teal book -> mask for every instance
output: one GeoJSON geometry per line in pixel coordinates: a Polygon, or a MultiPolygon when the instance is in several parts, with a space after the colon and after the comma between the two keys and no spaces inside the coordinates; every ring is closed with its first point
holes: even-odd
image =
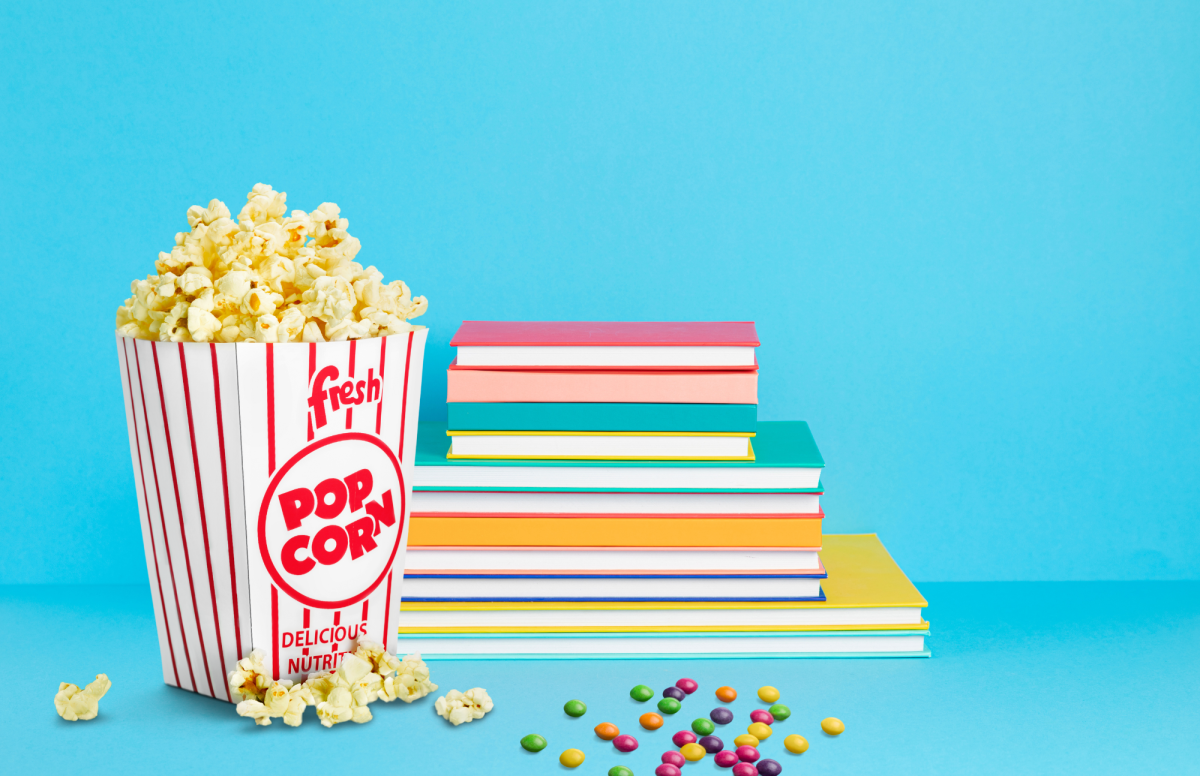
{"type": "Polygon", "coordinates": [[[758,421],[752,443],[755,459],[750,461],[566,460],[447,459],[451,440],[446,434],[446,423],[420,422],[413,484],[417,489],[448,490],[540,490],[565,491],[726,492],[751,491],[778,492],[821,492],[820,477],[824,462],[807,423],[800,421],[758,421]]]}
{"type": "Polygon", "coordinates": [[[448,407],[448,428],[453,430],[495,431],[688,432],[755,432],[757,420],[757,404],[605,403],[587,403],[449,402],[448,407]]]}

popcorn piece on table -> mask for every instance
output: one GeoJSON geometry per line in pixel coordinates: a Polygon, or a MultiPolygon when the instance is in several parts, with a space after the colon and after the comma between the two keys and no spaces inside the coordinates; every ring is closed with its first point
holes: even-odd
{"type": "Polygon", "coordinates": [[[446,719],[455,726],[481,718],[495,706],[484,688],[472,688],[464,693],[456,690],[449,691],[446,696],[438,698],[435,703],[435,709],[438,715],[446,719]]]}
{"type": "Polygon", "coordinates": [[[98,674],[94,681],[81,690],[78,686],[66,682],[61,683],[54,699],[55,706],[59,716],[68,721],[90,720],[96,717],[98,713],[98,701],[106,694],[112,683],[105,674],[98,674]]]}
{"type": "Polygon", "coordinates": [[[368,705],[379,696],[380,676],[373,672],[371,662],[352,654],[346,656],[336,670],[311,675],[306,683],[316,704],[317,716],[322,725],[328,727],[344,722],[364,723],[373,719],[368,705]]]}
{"type": "Polygon", "coordinates": [[[236,708],[238,715],[254,718],[256,725],[269,726],[272,718],[282,718],[285,724],[295,727],[301,724],[304,710],[315,703],[311,691],[303,684],[297,685],[289,680],[281,680],[272,684],[267,688],[264,701],[252,700],[244,700],[238,703],[236,708]]]}
{"type": "Polygon", "coordinates": [[[228,678],[230,694],[235,701],[248,700],[264,701],[268,687],[272,684],[272,679],[267,670],[265,663],[266,654],[261,649],[254,649],[249,655],[238,662],[235,670],[231,671],[228,678]]]}
{"type": "Polygon", "coordinates": [[[438,689],[438,685],[431,682],[429,669],[419,653],[407,655],[400,663],[395,675],[385,677],[379,695],[379,699],[389,702],[398,698],[409,703],[421,698],[438,689]]]}

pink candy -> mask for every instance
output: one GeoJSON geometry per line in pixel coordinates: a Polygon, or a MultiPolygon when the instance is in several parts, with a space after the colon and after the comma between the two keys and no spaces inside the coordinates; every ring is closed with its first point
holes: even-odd
{"type": "Polygon", "coordinates": [[[687,694],[693,694],[698,688],[698,684],[695,680],[688,678],[680,678],[675,684],[676,687],[682,690],[687,694]]]}
{"type": "Polygon", "coordinates": [[[734,751],[739,760],[749,763],[751,763],[759,759],[760,755],[757,749],[748,745],[739,746],[739,747],[734,751]]]}
{"type": "Polygon", "coordinates": [[[638,749],[638,742],[632,735],[619,735],[611,741],[617,750],[624,752],[630,752],[638,749]]]}
{"type": "Polygon", "coordinates": [[[757,776],[757,770],[755,766],[747,762],[740,762],[734,766],[732,772],[733,776],[757,776]]]}
{"type": "Polygon", "coordinates": [[[676,751],[670,751],[663,753],[661,759],[663,763],[679,767],[683,767],[687,761],[683,756],[683,755],[676,751]]]}
{"type": "Polygon", "coordinates": [[[697,737],[690,731],[678,731],[672,738],[673,743],[677,746],[681,747],[686,744],[690,743],[694,743],[697,741],[697,737]]]}
{"type": "Polygon", "coordinates": [[[768,710],[756,709],[750,713],[750,717],[753,722],[760,722],[769,725],[774,724],[775,720],[773,715],[768,710]]]}
{"type": "Polygon", "coordinates": [[[656,776],[681,776],[681,771],[679,767],[665,763],[658,766],[654,772],[656,776]]]}
{"type": "Polygon", "coordinates": [[[718,767],[729,768],[737,764],[739,761],[737,754],[733,751],[724,750],[715,754],[714,761],[718,767]]]}

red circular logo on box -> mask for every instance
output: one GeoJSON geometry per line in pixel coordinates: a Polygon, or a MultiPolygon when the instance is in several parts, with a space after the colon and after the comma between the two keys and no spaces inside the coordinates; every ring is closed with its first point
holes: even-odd
{"type": "Polygon", "coordinates": [[[296,454],[275,473],[260,506],[258,522],[260,556],[276,585],[295,600],[313,608],[333,609],[348,606],[365,598],[381,583],[391,569],[403,535],[405,502],[402,468],[392,451],[375,436],[356,432],[349,432],[314,441],[296,454]]]}

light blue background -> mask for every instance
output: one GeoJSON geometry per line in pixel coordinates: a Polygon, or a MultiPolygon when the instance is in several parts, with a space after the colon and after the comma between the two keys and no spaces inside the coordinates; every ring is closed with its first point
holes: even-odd
{"type": "Polygon", "coordinates": [[[112,338],[114,309],[181,228],[187,207],[219,196],[236,211],[255,181],[287,191],[292,208],[339,202],[369,262],[431,299],[423,417],[442,417],[449,338],[461,319],[751,319],[761,334],[761,418],[809,420],[828,463],[828,532],[877,531],[914,580],[1200,579],[1197,466],[1200,462],[1200,230],[1200,4],[1050,2],[1018,4],[802,3],[286,4],[0,4],[0,200],[6,233],[0,474],[0,583],[146,581],[112,338]]]}

